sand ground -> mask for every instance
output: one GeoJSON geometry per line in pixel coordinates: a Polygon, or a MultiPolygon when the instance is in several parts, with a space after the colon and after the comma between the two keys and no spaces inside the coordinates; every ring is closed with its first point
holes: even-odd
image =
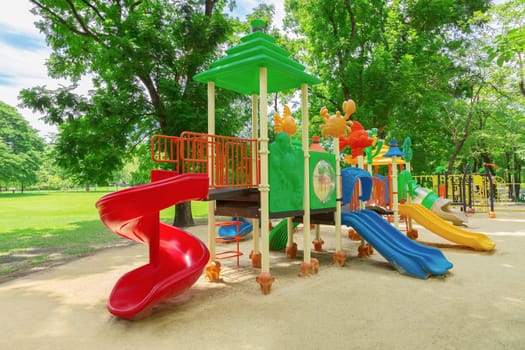
{"type": "MultiPolygon", "coordinates": [[[[282,252],[272,252],[271,272],[276,278],[271,295],[262,295],[255,280],[259,271],[252,268],[247,257],[252,245],[251,239],[242,243],[241,269],[237,267],[234,260],[223,261],[223,283],[209,283],[203,277],[188,291],[156,307],[151,317],[140,321],[130,322],[112,316],[106,309],[107,298],[116,280],[124,273],[147,262],[149,252],[141,245],[111,249],[59,266],[0,284],[0,349],[309,349],[496,349],[525,349],[525,211],[506,212],[498,211],[496,219],[489,219],[485,212],[470,217],[469,229],[486,233],[498,244],[496,250],[490,253],[478,252],[451,246],[441,249],[455,267],[445,276],[422,280],[399,274],[377,253],[365,260],[356,257],[358,243],[345,238],[344,246],[349,258],[342,269],[331,264],[334,247],[334,227],[323,226],[321,232],[327,252],[313,254],[321,263],[319,274],[308,278],[298,278],[301,257],[291,261],[282,252]]],[[[444,240],[417,226],[422,241],[447,244],[444,240]]],[[[206,241],[206,226],[195,226],[189,230],[206,241]]],[[[295,238],[302,250],[302,234],[299,230],[295,238]]]]}

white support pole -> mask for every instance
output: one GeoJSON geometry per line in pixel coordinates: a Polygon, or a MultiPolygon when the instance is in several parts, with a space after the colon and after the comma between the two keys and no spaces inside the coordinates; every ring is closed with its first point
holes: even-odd
{"type": "Polygon", "coordinates": [[[315,227],[315,238],[316,240],[320,240],[321,239],[320,234],[320,224],[316,224],[315,227]]]}
{"type": "Polygon", "coordinates": [[[308,101],[308,84],[301,84],[301,102],[302,124],[302,143],[304,158],[304,194],[303,198],[304,214],[303,218],[304,254],[304,263],[311,264],[311,248],[310,243],[311,239],[310,224],[310,196],[309,161],[309,134],[308,130],[309,124],[308,101]]]}
{"type": "MultiPolygon", "coordinates": [[[[252,139],[258,139],[259,134],[258,131],[258,98],[256,94],[252,94],[252,139]]],[[[260,249],[259,232],[260,234],[259,225],[259,219],[253,219],[253,250],[254,254],[260,254],[260,249]]],[[[252,156],[252,183],[256,183],[257,179],[257,154],[253,153],[252,156]]]]}
{"type": "MultiPolygon", "coordinates": [[[[359,155],[358,158],[358,168],[363,169],[364,167],[364,159],[362,155],[359,155]]],[[[360,197],[362,194],[362,188],[361,181],[358,181],[359,195],[360,197]]],[[[365,204],[361,201],[359,201],[359,208],[360,210],[365,209],[365,204]]],[[[365,243],[365,241],[362,237],[361,239],[361,245],[362,247],[365,243]]],[[[369,166],[371,170],[371,165],[369,165],[369,166]]]]}
{"type": "Polygon", "coordinates": [[[394,226],[398,229],[399,229],[399,225],[398,204],[398,189],[397,172],[398,174],[397,167],[397,157],[393,155],[392,160],[392,197],[394,217],[394,226]]]}
{"type": "MultiPolygon", "coordinates": [[[[364,159],[363,155],[359,155],[358,158],[358,168],[364,170],[364,159]]],[[[361,181],[358,181],[359,191],[359,195],[360,197],[363,193],[362,188],[361,181]]],[[[365,203],[361,201],[359,202],[360,206],[360,209],[365,209],[365,203]]]]}
{"type": "MultiPolygon", "coordinates": [[[[409,205],[412,201],[412,200],[409,187],[403,189],[406,193],[406,200],[409,205]]],[[[409,216],[407,216],[407,226],[408,232],[412,232],[413,228],[412,218],[409,216]]],[[[411,172],[411,164],[410,162],[406,162],[405,164],[405,168],[410,174],[411,172]]],[[[409,186],[407,183],[405,186],[409,186]]]]}
{"type": "MultiPolygon", "coordinates": [[[[216,247],[215,240],[216,234],[215,229],[215,201],[208,201],[208,248],[210,252],[210,261],[214,261],[216,254],[216,247]]],[[[215,135],[215,85],[213,81],[209,81],[208,84],[208,135],[215,135]]],[[[211,185],[213,182],[212,176],[214,172],[210,171],[213,169],[213,150],[211,144],[208,144],[207,151],[209,184],[211,185]]]]}
{"type": "MultiPolygon", "coordinates": [[[[258,126],[259,128],[258,111],[258,98],[256,94],[252,94],[252,131],[251,135],[252,139],[258,139],[259,135],[259,131],[258,126]]],[[[257,171],[256,173],[257,165],[257,154],[252,154],[252,170],[253,168],[252,177],[252,182],[256,184],[257,176],[257,171]]]]}
{"type": "Polygon", "coordinates": [[[288,219],[287,217],[287,247],[291,247],[293,244],[293,218],[289,217],[288,219]]]}
{"type": "Polygon", "coordinates": [[[336,159],[336,211],[334,215],[335,228],[336,244],[336,252],[342,251],[342,241],[341,218],[341,200],[342,196],[341,179],[340,157],[339,142],[339,137],[334,137],[334,151],[336,159]]]}
{"type": "Polygon", "coordinates": [[[260,123],[260,183],[259,187],[261,202],[260,214],[261,216],[261,247],[262,259],[261,261],[262,273],[269,273],[270,269],[269,258],[269,190],[270,192],[268,174],[268,157],[269,153],[268,148],[268,115],[267,76],[267,67],[260,67],[260,85],[259,89],[260,95],[259,111],[260,123]]]}

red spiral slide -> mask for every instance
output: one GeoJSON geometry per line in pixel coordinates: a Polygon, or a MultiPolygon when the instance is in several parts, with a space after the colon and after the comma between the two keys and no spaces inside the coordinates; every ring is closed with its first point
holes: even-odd
{"type": "Polygon", "coordinates": [[[196,282],[209,260],[209,252],[205,244],[196,237],[182,229],[159,222],[159,211],[182,201],[206,199],[208,194],[208,176],[199,174],[179,174],[169,171],[152,171],[152,183],[118,191],[104,196],[96,203],[101,220],[110,230],[125,238],[149,245],[149,263],[126,273],[115,284],[108,301],[108,309],[112,314],[125,319],[135,319],[149,316],[154,305],[167,298],[181,293],[196,282]]]}

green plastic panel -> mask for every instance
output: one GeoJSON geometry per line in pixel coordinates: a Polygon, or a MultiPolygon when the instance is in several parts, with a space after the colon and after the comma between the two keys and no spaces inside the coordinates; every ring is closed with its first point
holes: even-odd
{"type": "Polygon", "coordinates": [[[269,155],[269,182],[270,186],[269,201],[269,209],[271,213],[275,213],[298,210],[303,210],[304,182],[304,170],[303,153],[299,146],[292,143],[289,136],[286,133],[282,132],[275,136],[275,141],[269,145],[270,154],[269,155]]]}
{"type": "Polygon", "coordinates": [[[310,209],[316,209],[335,208],[336,204],[336,192],[335,155],[328,153],[310,151],[310,172],[309,172],[311,181],[310,186],[310,209]]]}

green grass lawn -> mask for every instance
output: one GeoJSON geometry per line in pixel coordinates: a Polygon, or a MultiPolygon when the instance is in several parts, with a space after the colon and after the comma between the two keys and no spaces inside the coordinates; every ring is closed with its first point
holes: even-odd
{"type": "MultiPolygon", "coordinates": [[[[95,205],[96,201],[109,191],[93,191],[89,192],[81,191],[43,191],[41,192],[27,192],[22,194],[0,193],[0,276],[15,272],[29,269],[33,267],[74,256],[77,256],[113,245],[117,240],[126,241],[110,231],[101,223],[95,205]]],[[[207,213],[207,202],[192,202],[192,210],[195,218],[206,217],[207,213]]],[[[169,223],[173,221],[174,207],[161,211],[161,219],[169,223]]]]}

